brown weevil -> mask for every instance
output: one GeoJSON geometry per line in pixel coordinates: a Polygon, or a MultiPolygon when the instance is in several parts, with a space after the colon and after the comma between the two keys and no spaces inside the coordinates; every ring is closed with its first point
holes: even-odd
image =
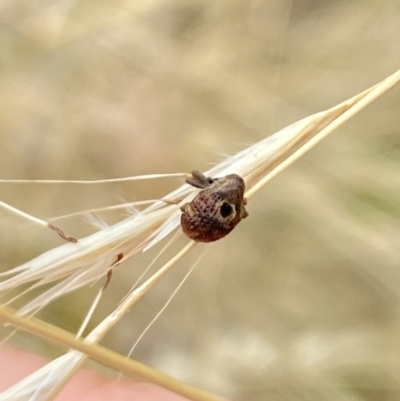
{"type": "Polygon", "coordinates": [[[186,183],[198,188],[202,189],[191,202],[187,203],[182,206],[181,225],[184,233],[193,240],[199,242],[210,242],[215,241],[224,237],[231,232],[240,221],[248,216],[245,206],[247,202],[244,197],[245,187],[244,179],[236,174],[232,174],[218,178],[207,177],[198,171],[193,171],[192,176],[186,180],[186,183]]]}

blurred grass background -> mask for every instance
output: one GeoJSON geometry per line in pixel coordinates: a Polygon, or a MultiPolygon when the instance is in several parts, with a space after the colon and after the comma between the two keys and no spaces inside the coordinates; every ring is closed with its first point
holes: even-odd
{"type": "MultiPolygon", "coordinates": [[[[396,0],[371,1],[259,0],[248,1],[152,0],[143,1],[1,0],[0,13],[0,177],[10,179],[100,179],[152,173],[202,170],[298,119],[338,103],[386,77],[400,67],[400,3],[396,0]]],[[[250,216],[229,237],[209,246],[201,246],[187,258],[110,333],[103,344],[125,354],[171,294],[185,272],[207,248],[198,267],[135,350],[133,357],[197,386],[237,400],[259,401],[320,400],[351,401],[400,400],[399,230],[400,138],[399,89],[394,90],[338,131],[275,181],[247,205],[250,216]]],[[[161,197],[182,182],[176,178],[155,182],[90,186],[0,184],[0,200],[42,218],[133,200],[161,197]]],[[[7,270],[62,242],[56,235],[0,210],[0,270],[7,270]]],[[[58,300],[39,315],[46,320],[76,332],[96,290],[87,288],[58,300]]],[[[93,324],[111,311],[155,253],[146,254],[117,268],[93,324]]],[[[22,346],[54,357],[62,351],[23,333],[13,339],[22,346]]],[[[96,230],[83,218],[57,223],[71,235],[80,237],[96,230]]],[[[123,217],[105,215],[110,224],[123,217]]]]}

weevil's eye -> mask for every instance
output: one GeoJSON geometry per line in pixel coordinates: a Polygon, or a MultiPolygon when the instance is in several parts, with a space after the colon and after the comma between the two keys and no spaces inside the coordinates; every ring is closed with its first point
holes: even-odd
{"type": "Polygon", "coordinates": [[[232,214],[233,210],[233,207],[228,203],[224,202],[220,207],[220,213],[223,218],[225,218],[232,214]]]}

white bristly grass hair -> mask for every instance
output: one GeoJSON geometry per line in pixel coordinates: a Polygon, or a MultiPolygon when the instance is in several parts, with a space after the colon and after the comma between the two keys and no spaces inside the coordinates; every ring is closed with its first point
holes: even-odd
{"type": "MultiPolygon", "coordinates": [[[[181,250],[142,284],[131,291],[114,311],[83,339],[79,338],[102,292],[102,290],[76,338],[36,319],[26,318],[62,295],[104,278],[108,272],[127,259],[156,246],[160,241],[169,236],[174,240],[174,232],[180,232],[180,205],[193,199],[199,190],[184,184],[160,200],[151,201],[147,208],[112,226],[104,228],[94,234],[55,248],[3,274],[3,280],[0,284],[0,292],[4,292],[32,282],[31,289],[57,281],[55,285],[15,312],[4,306],[0,308],[0,318],[20,328],[34,332],[74,349],[45,366],[0,395],[0,401],[31,400],[51,400],[88,357],[94,358],[127,374],[139,376],[178,393],[192,400],[218,400],[215,396],[193,388],[96,345],[103,337],[125,314],[140,299],[197,244],[191,240],[181,250]]],[[[247,191],[245,195],[251,204],[254,195],[276,176],[341,125],[386,92],[400,81],[400,70],[378,84],[339,105],[296,122],[220,163],[203,174],[212,177],[219,177],[234,173],[244,177],[247,191]]],[[[54,225],[25,213],[1,202],[0,206],[42,225],[58,230],[54,225]]],[[[169,175],[135,177],[121,180],[162,178],[169,175]]],[[[177,174],[184,177],[188,174],[177,174]]]]}

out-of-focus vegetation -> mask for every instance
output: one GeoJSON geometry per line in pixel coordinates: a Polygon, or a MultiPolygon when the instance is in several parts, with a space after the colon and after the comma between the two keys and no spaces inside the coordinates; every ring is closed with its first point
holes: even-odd
{"type": "MultiPolygon", "coordinates": [[[[384,78],[400,67],[400,5],[398,0],[368,1],[290,1],[286,0],[246,1],[155,0],[141,1],[35,1],[1,0],[0,11],[0,178],[22,178],[99,179],[151,173],[203,170],[216,161],[298,119],[331,106],[384,78]]],[[[186,271],[207,248],[198,267],[135,350],[133,357],[198,386],[238,400],[386,401],[399,399],[400,338],[399,333],[400,239],[400,92],[397,88],[337,132],[272,183],[248,204],[249,217],[230,236],[214,244],[200,247],[134,309],[108,337],[104,344],[126,354],[139,335],[166,301],[186,271]]],[[[171,179],[155,182],[90,186],[0,184],[0,200],[43,218],[136,199],[159,198],[181,182],[171,179]]],[[[1,211],[0,268],[5,271],[62,242],[56,235],[1,211]]],[[[87,288],[61,299],[42,312],[40,317],[76,332],[96,290],[87,288]]],[[[138,263],[125,263],[116,270],[94,322],[112,310],[155,253],[149,253],[138,263]]],[[[58,222],[70,234],[79,238],[96,230],[83,218],[58,222]]],[[[54,355],[60,351],[21,333],[14,340],[27,347],[54,355]]],[[[110,224],[118,218],[107,214],[105,218],[110,224]]]]}

